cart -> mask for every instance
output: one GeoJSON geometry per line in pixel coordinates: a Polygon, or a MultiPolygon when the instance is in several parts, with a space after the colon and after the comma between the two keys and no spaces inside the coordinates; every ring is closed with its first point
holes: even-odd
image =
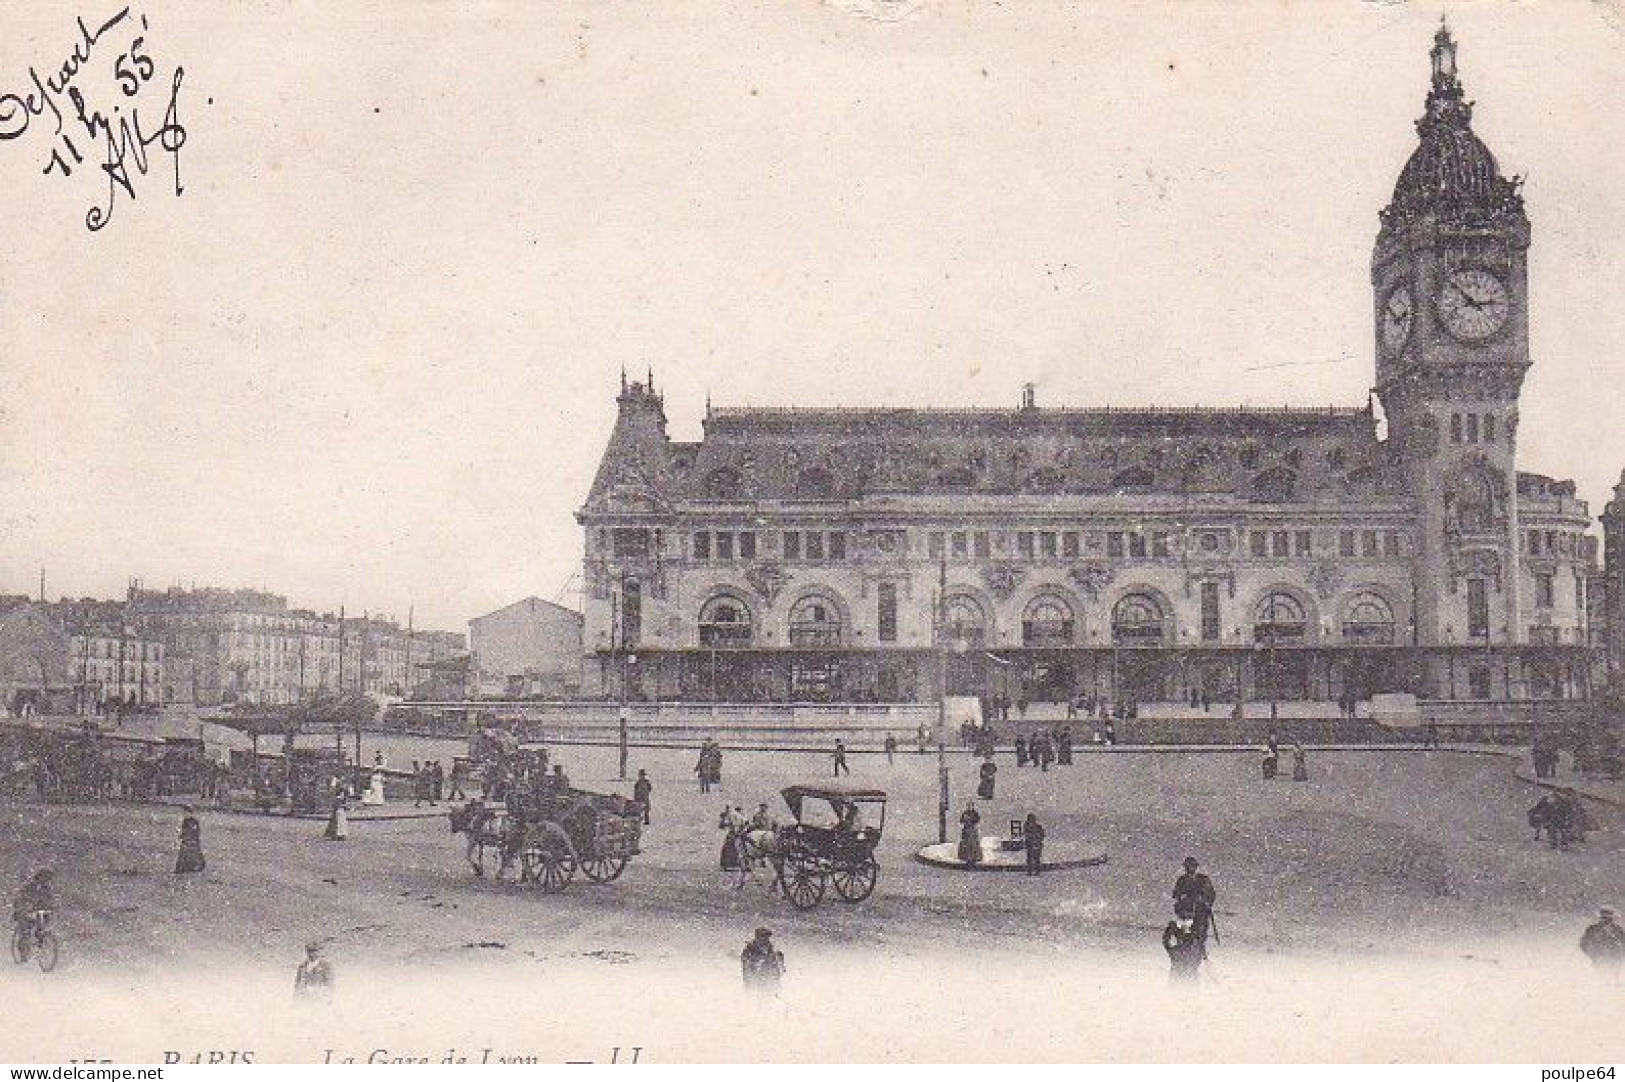
{"type": "Polygon", "coordinates": [[[475,800],[452,811],[452,831],[468,836],[467,858],[476,876],[484,876],[487,849],[500,859],[498,877],[517,859],[521,883],[535,886],[547,894],[566,889],[578,870],[591,882],[610,882],[620,877],[632,857],[640,852],[641,810],[637,804],[620,796],[545,785],[533,793],[516,793],[513,800],[497,807],[475,800]]]}

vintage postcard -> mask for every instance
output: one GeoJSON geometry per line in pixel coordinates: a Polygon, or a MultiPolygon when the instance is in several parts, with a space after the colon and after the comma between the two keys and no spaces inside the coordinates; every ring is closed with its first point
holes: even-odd
{"type": "Polygon", "coordinates": [[[0,1062],[166,1064],[949,1062],[1607,1063],[1625,1058],[1625,799],[1620,732],[1625,689],[1625,154],[1625,7],[1611,0],[1465,3],[875,0],[251,3],[5,3],[0,44],[0,297],[0,877],[11,905],[0,1062]]]}

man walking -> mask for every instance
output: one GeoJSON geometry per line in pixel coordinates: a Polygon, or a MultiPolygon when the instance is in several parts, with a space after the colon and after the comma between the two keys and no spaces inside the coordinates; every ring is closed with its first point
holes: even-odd
{"type": "Polygon", "coordinates": [[[894,759],[897,748],[897,743],[895,737],[892,733],[888,732],[885,737],[884,744],[884,750],[887,758],[888,766],[894,765],[894,759]]]}
{"type": "Polygon", "coordinates": [[[834,756],[834,776],[838,777],[843,774],[850,775],[850,771],[846,759],[846,749],[843,740],[837,739],[835,743],[834,756]]]}
{"type": "Polygon", "coordinates": [[[1184,873],[1177,878],[1172,894],[1176,918],[1191,920],[1193,933],[1205,945],[1212,922],[1213,906],[1216,899],[1216,891],[1210,877],[1198,870],[1198,861],[1193,857],[1186,857],[1183,863],[1184,873]]]}
{"type": "Polygon", "coordinates": [[[645,826],[650,824],[651,798],[653,786],[651,781],[647,777],[645,769],[639,769],[637,778],[634,784],[633,791],[634,800],[640,807],[642,815],[642,822],[645,826]]]}
{"type": "Polygon", "coordinates": [[[1625,968],[1625,929],[1617,923],[1615,910],[1610,907],[1601,907],[1597,921],[1585,929],[1580,941],[1580,949],[1589,958],[1600,974],[1610,981],[1618,983],[1625,968]]]}
{"type": "Polygon", "coordinates": [[[748,942],[741,954],[742,975],[745,989],[767,995],[778,996],[785,969],[784,955],[772,945],[770,929],[758,927],[752,940],[748,942]]]}
{"type": "Polygon", "coordinates": [[[1031,876],[1041,875],[1042,855],[1046,832],[1034,813],[1028,813],[1024,821],[1022,838],[1026,861],[1026,875],[1031,876]]]}
{"type": "Polygon", "coordinates": [[[1201,939],[1197,936],[1189,919],[1176,918],[1168,923],[1162,935],[1162,944],[1170,959],[1170,981],[1178,983],[1195,983],[1199,978],[1200,966],[1205,957],[1205,948],[1201,939]]]}
{"type": "Polygon", "coordinates": [[[307,944],[305,957],[296,970],[295,990],[298,995],[332,1000],[334,987],[334,975],[330,963],[323,957],[320,943],[314,941],[307,944]]]}
{"type": "Polygon", "coordinates": [[[711,763],[709,740],[701,747],[695,772],[698,776],[701,795],[710,793],[711,763]]]}

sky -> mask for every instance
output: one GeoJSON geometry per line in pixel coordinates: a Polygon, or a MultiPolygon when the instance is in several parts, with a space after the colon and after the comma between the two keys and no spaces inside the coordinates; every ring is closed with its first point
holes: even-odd
{"type": "MultiPolygon", "coordinates": [[[[49,596],[118,596],[128,582],[266,587],[305,607],[376,612],[447,629],[526,595],[577,603],[581,504],[613,421],[620,370],[654,373],[676,439],[698,439],[707,396],[717,405],[1010,405],[1031,380],[1041,405],[1362,405],[1374,376],[1368,263],[1381,209],[1414,143],[1441,6],[1407,2],[963,3],[928,0],[786,0],[780,3],[237,3],[200,17],[186,5],[149,0],[99,35],[124,0],[79,9],[5,5],[0,95],[23,95],[93,36],[75,83],[88,107],[158,131],[171,98],[186,139],[175,156],[156,143],[98,231],[85,218],[111,190],[88,137],[65,154],[49,111],[19,127],[18,98],[0,98],[0,181],[7,234],[0,281],[0,592],[34,592],[43,567],[49,596]]],[[[1575,479],[1598,512],[1625,464],[1625,427],[1615,423],[1625,377],[1625,153],[1617,136],[1625,95],[1625,8],[1609,2],[1450,3],[1475,128],[1509,173],[1527,176],[1534,365],[1522,393],[1519,468],[1575,479]]]]}

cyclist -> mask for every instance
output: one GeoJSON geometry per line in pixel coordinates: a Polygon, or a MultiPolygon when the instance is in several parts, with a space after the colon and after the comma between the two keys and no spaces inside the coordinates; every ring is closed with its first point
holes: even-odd
{"type": "Polygon", "coordinates": [[[40,869],[26,882],[15,898],[13,904],[13,919],[16,932],[34,931],[37,914],[43,913],[47,915],[54,909],[53,881],[54,873],[49,869],[40,869]]]}

